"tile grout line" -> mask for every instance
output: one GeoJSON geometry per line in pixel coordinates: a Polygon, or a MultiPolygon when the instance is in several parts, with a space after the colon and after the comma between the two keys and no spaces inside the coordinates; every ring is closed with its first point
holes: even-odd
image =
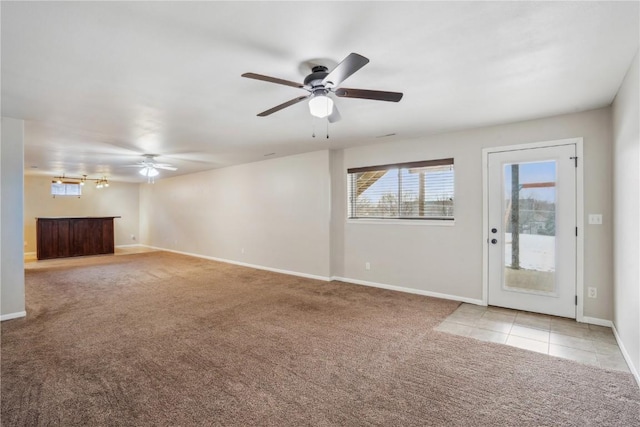
{"type": "Polygon", "coordinates": [[[615,346],[619,354],[620,350],[616,343],[606,339],[607,329],[577,326],[564,319],[555,319],[549,316],[534,314],[512,310],[469,309],[463,304],[447,318],[442,322],[452,323],[463,326],[472,332],[456,334],[462,336],[506,345],[578,362],[605,369],[622,370],[611,366],[617,365],[615,360],[609,363],[609,367],[603,366],[603,360],[610,356],[614,360],[617,353],[605,354],[599,354],[597,345],[601,344],[615,346]],[[476,337],[480,331],[484,333],[500,334],[507,337],[504,342],[489,338],[485,339],[476,337]],[[508,325],[508,333],[494,325],[495,329],[489,329],[491,324],[476,325],[481,320],[508,325]],[[514,335],[514,326],[534,332],[529,336],[514,335]],[[546,344],[546,351],[542,352],[540,347],[531,346],[527,347],[527,342],[546,344]],[[573,339],[577,343],[588,343],[583,345],[593,349],[581,348],[579,344],[573,346],[565,345],[573,339]],[[552,334],[563,337],[559,340],[567,340],[561,343],[551,342],[552,334]],[[560,350],[565,355],[551,355],[552,345],[560,350]],[[456,313],[460,313],[458,315],[464,323],[457,323],[455,319],[448,319],[456,313]],[[539,333],[547,333],[547,339],[532,338],[539,333]],[[521,345],[508,344],[510,338],[520,343],[521,345]],[[498,320],[501,318],[512,317],[512,321],[498,320]],[[518,319],[521,315],[523,323],[518,323],[518,319]],[[545,320],[549,321],[548,326],[543,326],[545,320]],[[566,335],[574,330],[576,335],[566,335]],[[601,331],[601,338],[596,338],[601,331]],[[536,326],[537,319],[541,319],[536,326]],[[595,337],[589,333],[596,333],[595,337]],[[554,319],[557,323],[554,326],[554,319]]]}

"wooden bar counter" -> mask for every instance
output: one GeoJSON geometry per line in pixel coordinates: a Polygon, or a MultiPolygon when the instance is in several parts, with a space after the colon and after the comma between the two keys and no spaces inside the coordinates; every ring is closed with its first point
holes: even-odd
{"type": "Polygon", "coordinates": [[[113,216],[109,217],[69,217],[37,218],[37,260],[46,259],[114,253],[114,226],[113,219],[120,216],[113,216]]]}

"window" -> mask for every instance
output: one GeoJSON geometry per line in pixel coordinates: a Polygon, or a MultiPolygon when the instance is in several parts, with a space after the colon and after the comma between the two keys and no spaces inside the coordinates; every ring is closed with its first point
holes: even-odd
{"type": "Polygon", "coordinates": [[[386,165],[348,169],[349,204],[349,219],[365,218],[392,219],[421,219],[454,220],[454,158],[386,165]]]}
{"type": "Polygon", "coordinates": [[[81,191],[81,187],[80,183],[72,183],[74,182],[68,183],[69,182],[58,183],[54,181],[51,185],[51,193],[54,197],[57,196],[81,196],[82,192],[81,191]]]}

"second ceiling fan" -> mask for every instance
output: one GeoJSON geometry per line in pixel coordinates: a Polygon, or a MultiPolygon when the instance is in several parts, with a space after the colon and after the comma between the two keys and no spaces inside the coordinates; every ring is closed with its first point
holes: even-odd
{"type": "Polygon", "coordinates": [[[403,93],[361,89],[353,89],[338,87],[341,83],[369,62],[368,59],[356,53],[351,53],[330,72],[326,66],[314,66],[311,73],[305,78],[303,83],[299,83],[254,73],[243,73],[242,77],[250,78],[294,87],[306,90],[309,94],[295,98],[258,114],[256,116],[264,117],[305,100],[309,98],[309,105],[310,111],[313,116],[322,118],[327,117],[330,123],[338,121],[341,117],[339,112],[329,94],[333,93],[339,97],[364,99],[397,102],[402,99],[403,93]]]}
{"type": "Polygon", "coordinates": [[[140,168],[139,173],[143,176],[147,178],[149,183],[153,182],[155,177],[159,175],[158,169],[173,171],[178,169],[170,164],[164,163],[156,163],[154,158],[158,156],[154,154],[143,154],[144,160],[140,161],[133,165],[127,165],[124,167],[131,167],[140,168]]]}

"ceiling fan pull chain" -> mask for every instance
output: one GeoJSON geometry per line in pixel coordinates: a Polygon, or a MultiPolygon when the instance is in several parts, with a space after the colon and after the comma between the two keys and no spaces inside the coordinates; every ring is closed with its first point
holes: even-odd
{"type": "Polygon", "coordinates": [[[328,133],[329,123],[328,117],[327,115],[326,126],[326,139],[329,139],[329,131],[328,133]]]}

